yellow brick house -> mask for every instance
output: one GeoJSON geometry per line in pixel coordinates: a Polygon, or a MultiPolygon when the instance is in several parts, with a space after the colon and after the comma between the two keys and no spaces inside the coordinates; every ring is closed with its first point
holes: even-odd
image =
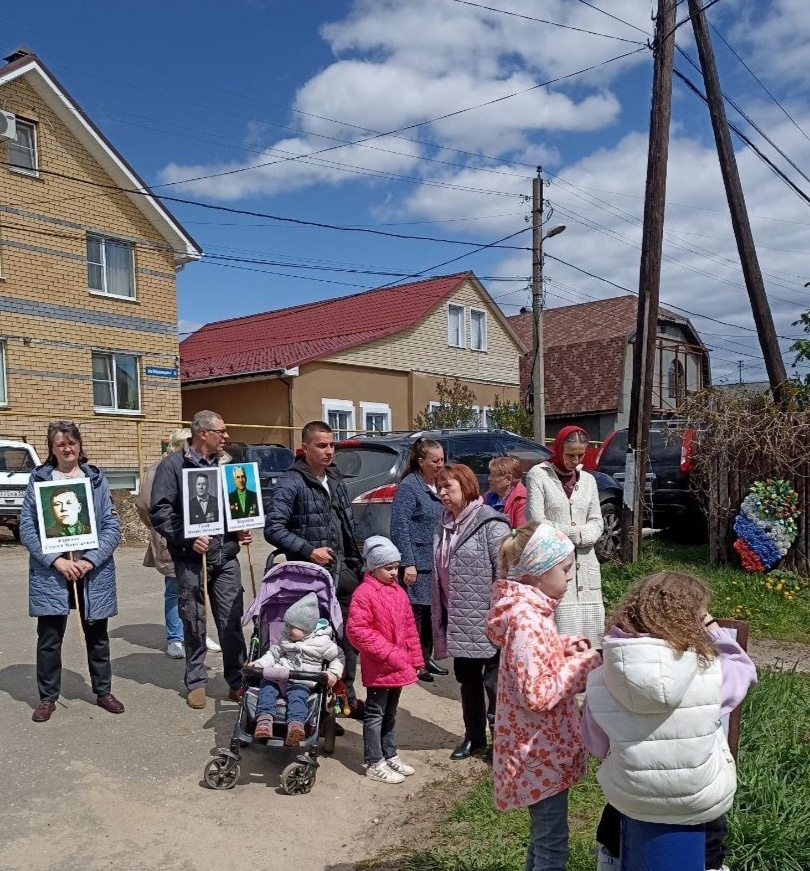
{"type": "Polygon", "coordinates": [[[0,438],[28,438],[44,457],[47,421],[74,417],[81,425],[89,458],[105,470],[113,486],[136,488],[138,464],[156,458],[169,424],[181,417],[177,322],[176,271],[202,255],[199,247],[35,54],[20,48],[0,68],[0,438]]]}

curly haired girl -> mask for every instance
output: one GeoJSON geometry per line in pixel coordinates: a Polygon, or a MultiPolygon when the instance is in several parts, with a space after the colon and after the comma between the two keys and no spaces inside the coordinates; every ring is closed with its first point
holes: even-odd
{"type": "MultiPolygon", "coordinates": [[[[737,787],[735,766],[721,719],[742,701],[750,685],[756,681],[755,665],[728,631],[719,627],[707,610],[711,594],[703,582],[694,576],[665,570],[639,580],[613,611],[603,643],[603,665],[588,676],[582,739],[592,754],[604,758],[597,775],[607,801],[625,817],[624,827],[637,821],[668,826],[695,826],[700,832],[694,856],[680,855],[683,871],[720,867],[715,861],[704,865],[703,830],[730,808],[737,787]]],[[[623,837],[622,848],[631,841],[623,837]]]]}

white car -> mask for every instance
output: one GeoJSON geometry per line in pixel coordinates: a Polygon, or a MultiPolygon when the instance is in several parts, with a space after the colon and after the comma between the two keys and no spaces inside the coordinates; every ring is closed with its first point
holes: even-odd
{"type": "Polygon", "coordinates": [[[19,518],[24,496],[29,482],[31,471],[42,462],[33,446],[25,442],[0,439],[0,526],[5,526],[10,529],[15,539],[19,541],[19,518]]]}

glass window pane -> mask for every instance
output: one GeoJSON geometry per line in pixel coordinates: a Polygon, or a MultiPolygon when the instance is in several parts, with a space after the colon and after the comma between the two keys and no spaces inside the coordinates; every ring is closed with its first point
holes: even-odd
{"type": "Polygon", "coordinates": [[[5,344],[0,342],[0,404],[7,404],[6,383],[5,351],[5,344]]]}
{"type": "Polygon", "coordinates": [[[471,311],[470,316],[470,329],[471,335],[470,340],[471,348],[478,350],[484,350],[485,346],[485,313],[480,311],[471,311]]]}
{"type": "Polygon", "coordinates": [[[463,308],[451,304],[448,309],[448,344],[454,347],[461,347],[463,338],[463,308]]]}
{"type": "Polygon", "coordinates": [[[104,291],[102,266],[98,264],[88,263],[88,287],[95,290],[104,291]]]}
{"type": "Polygon", "coordinates": [[[14,168],[31,171],[36,171],[35,137],[33,125],[18,120],[16,125],[17,135],[16,142],[10,140],[8,146],[8,156],[9,162],[14,168]]]}
{"type": "Polygon", "coordinates": [[[136,357],[116,355],[115,360],[115,365],[117,404],[117,408],[121,410],[139,410],[140,406],[139,398],[138,371],[138,362],[136,357]]]}
{"type": "Polygon", "coordinates": [[[127,244],[105,240],[105,246],[107,293],[122,296],[132,296],[133,292],[131,247],[127,244]]]}
{"type": "Polygon", "coordinates": [[[111,355],[93,354],[92,359],[92,369],[94,404],[96,407],[113,408],[112,362],[111,355]]]}

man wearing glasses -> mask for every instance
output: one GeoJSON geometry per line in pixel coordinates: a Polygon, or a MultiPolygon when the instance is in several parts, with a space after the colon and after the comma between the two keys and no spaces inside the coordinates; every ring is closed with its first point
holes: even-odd
{"type": "Polygon", "coordinates": [[[252,540],[250,530],[188,539],[184,538],[182,491],[183,468],[203,469],[216,468],[228,437],[227,429],[221,416],[214,411],[197,411],[191,423],[191,437],[182,449],[167,455],[157,468],[153,482],[150,516],[154,530],[164,537],[176,569],[180,616],[183,623],[186,665],[185,676],[188,706],[197,710],[206,706],[207,671],[205,665],[206,641],[206,619],[202,590],[202,559],[207,561],[209,599],[222,649],[224,676],[229,686],[229,698],[237,702],[241,697],[241,669],[247,655],[241,623],[243,612],[241,573],[237,556],[241,543],[249,544],[252,540]]]}

